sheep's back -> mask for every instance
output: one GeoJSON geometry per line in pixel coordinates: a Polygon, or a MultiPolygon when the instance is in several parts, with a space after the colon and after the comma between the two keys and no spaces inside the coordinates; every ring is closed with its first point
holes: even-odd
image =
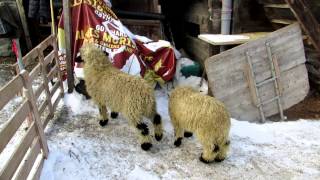
{"type": "Polygon", "coordinates": [[[180,124],[188,128],[194,129],[194,128],[198,129],[211,128],[212,131],[215,131],[221,128],[227,129],[228,130],[230,126],[230,120],[229,115],[224,105],[213,97],[202,95],[196,92],[189,91],[187,94],[184,90],[184,93],[179,93],[179,89],[177,92],[173,92],[171,98],[170,96],[170,101],[169,105],[171,114],[177,118],[180,124]]]}
{"type": "Polygon", "coordinates": [[[89,73],[84,75],[87,75],[86,81],[88,81],[87,86],[88,92],[91,96],[91,94],[95,94],[98,101],[103,101],[113,110],[122,112],[127,110],[129,106],[133,105],[136,106],[137,110],[142,110],[151,103],[149,102],[155,103],[153,93],[153,89],[141,78],[128,75],[119,71],[108,71],[92,72],[88,71],[89,73]]]}

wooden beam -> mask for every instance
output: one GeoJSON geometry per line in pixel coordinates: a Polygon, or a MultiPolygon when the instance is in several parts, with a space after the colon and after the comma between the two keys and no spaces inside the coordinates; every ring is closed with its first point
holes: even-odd
{"type": "Polygon", "coordinates": [[[18,93],[22,88],[23,87],[22,82],[22,78],[18,76],[17,76],[13,79],[3,87],[1,88],[0,89],[0,99],[1,97],[0,106],[0,110],[18,93]]]}
{"type": "Polygon", "coordinates": [[[310,9],[308,8],[307,3],[305,0],[285,0],[290,7],[293,13],[297,19],[304,31],[310,38],[311,42],[318,52],[320,52],[320,35],[319,37],[320,32],[320,28],[319,24],[316,19],[313,15],[310,9]]]}
{"type": "Polygon", "coordinates": [[[0,142],[0,153],[1,153],[14,135],[21,125],[29,113],[30,112],[30,108],[28,103],[29,102],[25,101],[23,103],[10,119],[5,124],[3,128],[1,129],[0,134],[1,141],[0,142]]]}
{"type": "Polygon", "coordinates": [[[33,111],[34,120],[37,133],[40,139],[40,141],[42,148],[44,157],[47,158],[49,152],[47,143],[46,138],[44,134],[44,129],[42,125],[39,112],[37,107],[35,98],[32,87],[32,84],[31,84],[29,75],[27,71],[23,70],[19,75],[23,78],[23,84],[25,88],[25,93],[29,101],[30,106],[32,111],[33,111]]]}
{"type": "Polygon", "coordinates": [[[31,50],[32,48],[32,43],[31,41],[29,32],[27,24],[27,20],[25,16],[24,8],[23,7],[22,0],[16,0],[17,7],[19,12],[20,19],[23,27],[25,37],[28,50],[31,50]]]}
{"type": "Polygon", "coordinates": [[[65,38],[66,52],[67,70],[67,77],[68,89],[68,93],[72,93],[74,88],[74,84],[73,67],[72,57],[71,38],[71,21],[70,4],[70,0],[63,0],[63,14],[65,38]]]}

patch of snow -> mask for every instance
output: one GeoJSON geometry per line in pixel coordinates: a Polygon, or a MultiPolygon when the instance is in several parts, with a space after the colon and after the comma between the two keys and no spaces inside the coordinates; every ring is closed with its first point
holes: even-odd
{"type": "Polygon", "coordinates": [[[84,75],[83,68],[74,67],[74,72],[76,77],[80,79],[84,79],[84,75]]]}
{"type": "Polygon", "coordinates": [[[208,84],[206,80],[204,78],[202,81],[202,85],[201,83],[201,79],[203,78],[194,76],[190,76],[187,78],[186,78],[182,76],[178,78],[176,82],[177,86],[181,86],[192,87],[194,89],[199,91],[200,93],[205,95],[208,94],[208,84]]]}
{"type": "Polygon", "coordinates": [[[154,52],[156,52],[159,48],[166,47],[171,47],[171,46],[170,42],[164,40],[160,40],[156,42],[151,42],[143,45],[145,46],[145,47],[154,52]]]}
{"type": "Polygon", "coordinates": [[[137,35],[135,35],[135,39],[136,39],[144,43],[148,43],[154,41],[148,38],[148,37],[137,35]]]}
{"type": "Polygon", "coordinates": [[[175,75],[175,85],[178,86],[184,86],[191,87],[194,89],[199,91],[200,93],[205,95],[208,94],[208,84],[206,80],[204,78],[201,85],[201,77],[194,76],[184,77],[181,72],[181,69],[186,66],[194,65],[195,62],[188,58],[181,58],[177,60],[177,63],[175,75]]]}
{"type": "Polygon", "coordinates": [[[121,70],[122,71],[132,75],[135,75],[140,76],[141,69],[139,61],[136,55],[134,54],[132,54],[126,62],[126,63],[121,70]]]}
{"type": "Polygon", "coordinates": [[[64,98],[64,103],[67,107],[71,109],[72,113],[75,115],[81,115],[89,113],[98,114],[98,108],[92,101],[86,100],[84,96],[80,94],[78,94],[75,90],[72,94],[65,93],[64,98]]]}
{"type": "Polygon", "coordinates": [[[173,48],[174,50],[176,60],[180,59],[182,56],[180,52],[175,48],[173,48]]]}
{"type": "Polygon", "coordinates": [[[199,36],[205,37],[205,38],[210,40],[211,41],[218,43],[225,42],[230,42],[240,40],[247,40],[251,38],[249,36],[241,35],[230,35],[214,34],[202,34],[199,36]]]}
{"type": "Polygon", "coordinates": [[[127,177],[127,179],[134,180],[159,180],[161,179],[154,174],[149,172],[148,172],[144,170],[140,167],[139,166],[135,166],[134,170],[130,172],[130,173],[127,177]]]}

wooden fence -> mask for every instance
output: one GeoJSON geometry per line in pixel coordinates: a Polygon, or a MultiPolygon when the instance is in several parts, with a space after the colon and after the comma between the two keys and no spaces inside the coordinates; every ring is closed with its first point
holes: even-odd
{"type": "Polygon", "coordinates": [[[12,99],[20,92],[23,90],[24,97],[22,103],[7,122],[3,126],[0,131],[0,154],[1,154],[24,121],[29,118],[29,125],[27,131],[21,139],[19,143],[14,149],[7,162],[0,162],[4,164],[3,169],[0,169],[0,179],[25,179],[29,178],[34,179],[39,179],[41,172],[44,160],[48,155],[49,150],[47,145],[46,138],[44,134],[44,130],[50,119],[52,119],[56,108],[60,100],[63,96],[63,85],[61,79],[61,74],[59,68],[56,39],[52,34],[44,41],[26,55],[23,58],[23,62],[27,62],[28,60],[37,58],[40,62],[35,66],[30,73],[25,70],[22,71],[16,76],[5,86],[0,91],[0,95],[1,99],[0,104],[0,111],[12,99]],[[42,81],[41,85],[34,91],[32,86],[33,81],[41,75],[42,81]],[[42,92],[45,92],[45,101],[38,106],[37,103],[42,92]],[[48,49],[52,45],[52,51],[44,58],[44,50],[48,49]],[[49,82],[55,77],[58,79],[50,89],[49,82]],[[48,64],[56,64],[48,71],[48,64]],[[49,113],[45,116],[45,109],[48,108],[49,113]],[[55,95],[57,91],[60,86],[60,91],[58,95],[55,95]],[[33,169],[32,173],[29,172],[33,169]]]}

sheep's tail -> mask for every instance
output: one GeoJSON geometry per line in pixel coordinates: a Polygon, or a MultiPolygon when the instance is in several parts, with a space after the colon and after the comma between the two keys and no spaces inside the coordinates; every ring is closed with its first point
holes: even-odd
{"type": "Polygon", "coordinates": [[[162,139],[163,135],[163,128],[161,116],[157,113],[156,108],[156,103],[154,99],[150,102],[152,102],[149,107],[150,107],[149,111],[149,115],[148,116],[151,121],[152,121],[154,128],[154,135],[156,140],[159,141],[162,139]]]}

